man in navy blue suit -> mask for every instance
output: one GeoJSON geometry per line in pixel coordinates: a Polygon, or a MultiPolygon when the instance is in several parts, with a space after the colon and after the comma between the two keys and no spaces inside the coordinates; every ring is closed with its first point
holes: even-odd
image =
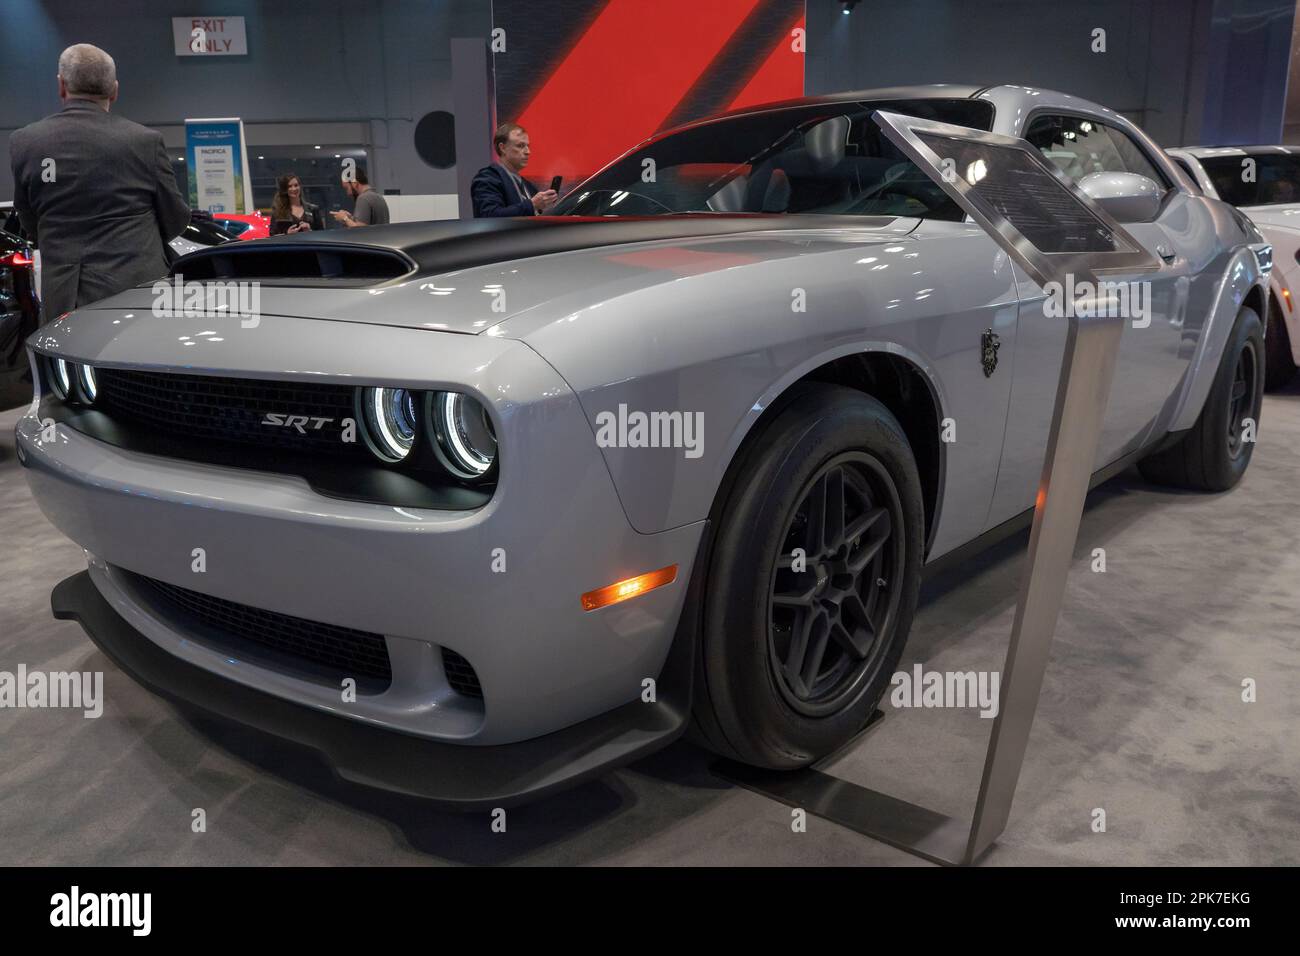
{"type": "Polygon", "coordinates": [[[481,169],[473,179],[471,189],[474,217],[479,218],[542,215],[554,205],[558,197],[555,190],[539,191],[520,175],[531,155],[528,133],[519,124],[507,122],[500,125],[494,134],[493,147],[497,161],[481,169]]]}

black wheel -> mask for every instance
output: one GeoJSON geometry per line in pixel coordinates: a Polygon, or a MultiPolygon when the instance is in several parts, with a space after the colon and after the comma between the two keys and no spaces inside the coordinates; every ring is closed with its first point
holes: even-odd
{"type": "Polygon", "coordinates": [[[919,590],[924,521],[921,488],[913,455],[898,420],[879,402],[853,389],[816,383],[802,388],[747,448],[738,479],[721,513],[706,589],[695,714],[697,734],[707,746],[728,757],[761,767],[792,768],[806,765],[837,749],[863,727],[887,687],[909,632],[919,590]]]}
{"type": "Polygon", "coordinates": [[[1267,333],[1265,337],[1265,391],[1273,391],[1279,389],[1287,384],[1298,370],[1292,354],[1288,330],[1281,314],[1281,307],[1276,298],[1272,298],[1270,304],[1267,333]]]}
{"type": "Polygon", "coordinates": [[[1196,424],[1174,445],[1144,459],[1139,466],[1144,477],[1157,483],[1204,491],[1224,491],[1234,486],[1243,476],[1251,458],[1258,433],[1264,383],[1264,336],[1261,322],[1254,310],[1243,306],[1228,340],[1213,384],[1196,424]]]}

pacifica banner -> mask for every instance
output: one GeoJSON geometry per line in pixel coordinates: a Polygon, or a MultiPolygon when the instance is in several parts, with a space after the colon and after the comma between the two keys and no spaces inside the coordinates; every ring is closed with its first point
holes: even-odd
{"type": "Polygon", "coordinates": [[[242,120],[238,118],[186,119],[186,155],[188,170],[188,197],[191,207],[213,213],[246,214],[253,210],[252,194],[246,145],[242,120]]]}

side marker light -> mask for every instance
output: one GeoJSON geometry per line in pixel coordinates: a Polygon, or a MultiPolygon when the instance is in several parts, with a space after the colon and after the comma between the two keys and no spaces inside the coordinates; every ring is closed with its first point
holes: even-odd
{"type": "Polygon", "coordinates": [[[584,610],[589,611],[624,601],[671,583],[676,579],[678,566],[674,564],[657,570],[626,579],[581,595],[581,603],[584,610]]]}

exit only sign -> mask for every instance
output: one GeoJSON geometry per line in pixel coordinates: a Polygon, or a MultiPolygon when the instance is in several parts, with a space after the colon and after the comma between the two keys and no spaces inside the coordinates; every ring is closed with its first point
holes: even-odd
{"type": "Polygon", "coordinates": [[[244,16],[198,16],[172,18],[175,53],[180,56],[247,55],[247,45],[244,16]]]}

